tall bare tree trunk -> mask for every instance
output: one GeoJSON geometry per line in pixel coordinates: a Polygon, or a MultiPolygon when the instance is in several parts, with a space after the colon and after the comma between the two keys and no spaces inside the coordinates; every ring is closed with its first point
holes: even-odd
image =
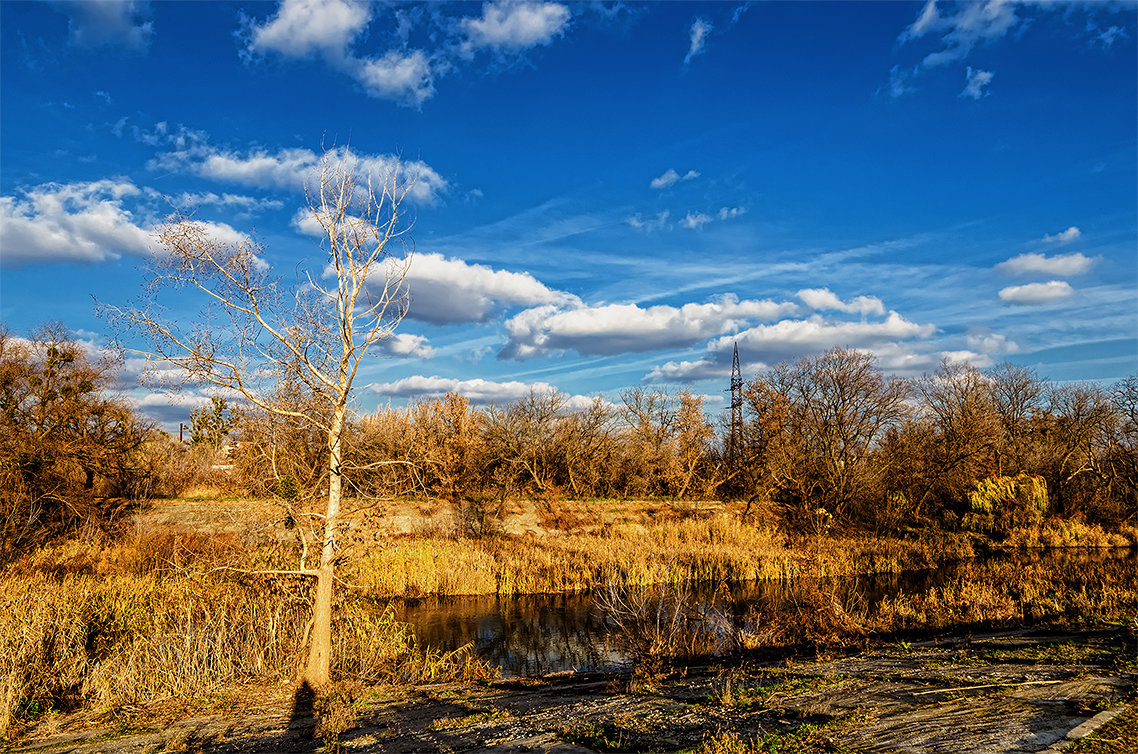
{"type": "Polygon", "coordinates": [[[330,682],[330,661],[332,650],[331,622],[332,618],[332,600],[335,577],[335,553],[336,535],[342,491],[342,432],[346,407],[342,405],[336,407],[335,415],[329,431],[330,467],[328,496],[320,564],[318,570],[316,592],[313,609],[313,626],[307,668],[304,678],[315,690],[325,686],[330,682]]]}

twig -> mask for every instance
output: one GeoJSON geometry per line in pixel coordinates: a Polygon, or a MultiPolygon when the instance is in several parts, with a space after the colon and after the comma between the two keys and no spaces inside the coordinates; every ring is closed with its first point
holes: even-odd
{"type": "Polygon", "coordinates": [[[980,685],[955,687],[914,692],[914,696],[931,694],[980,689],[1008,687],[1015,687],[1035,685],[1051,685],[1063,682],[1059,680],[1039,680],[1037,681],[1028,681],[1017,683],[1003,683],[980,685]]]}
{"type": "Polygon", "coordinates": [[[247,575],[267,575],[292,576],[319,577],[319,571],[315,570],[250,570],[226,566],[222,566],[211,569],[213,571],[231,571],[241,573],[247,575]]]}

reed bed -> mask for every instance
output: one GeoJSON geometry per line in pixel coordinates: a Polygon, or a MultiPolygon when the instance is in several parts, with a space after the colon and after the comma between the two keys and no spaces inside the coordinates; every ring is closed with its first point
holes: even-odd
{"type": "MultiPolygon", "coordinates": [[[[286,682],[296,677],[305,652],[311,604],[310,585],[299,579],[261,577],[210,567],[210,563],[232,560],[232,543],[209,543],[193,537],[181,542],[159,537],[102,545],[73,542],[42,550],[10,565],[0,576],[0,738],[13,738],[23,722],[49,711],[114,708],[174,696],[189,698],[230,684],[286,682]]],[[[408,626],[395,620],[392,612],[349,590],[342,590],[334,624],[334,674],[341,679],[366,682],[420,682],[485,677],[489,670],[466,652],[440,653],[420,647],[408,626]]],[[[249,560],[262,562],[269,556],[254,549],[249,560]]]]}

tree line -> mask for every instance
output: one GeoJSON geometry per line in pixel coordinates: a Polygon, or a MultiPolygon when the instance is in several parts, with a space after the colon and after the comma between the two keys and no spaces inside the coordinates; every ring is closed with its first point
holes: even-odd
{"type": "MultiPolygon", "coordinates": [[[[1003,364],[988,370],[946,361],[933,373],[909,380],[888,375],[865,352],[837,349],[765,369],[743,383],[743,426],[709,417],[703,397],[685,389],[635,387],[611,402],[599,397],[581,407],[559,392],[532,392],[512,402],[479,408],[458,394],[412,402],[405,408],[386,408],[346,421],[341,475],[350,497],[423,496],[459,506],[487,506],[512,497],[746,499],[749,511],[775,517],[791,530],[818,533],[831,528],[967,527],[996,532],[1029,523],[1046,514],[1111,525],[1138,516],[1138,375],[1111,386],[1054,383],[1021,366],[1003,364]]],[[[326,436],[300,417],[215,399],[192,413],[188,444],[171,438],[110,393],[117,368],[113,361],[95,359],[54,324],[23,340],[0,330],[0,494],[3,498],[3,539],[7,547],[97,518],[122,500],[180,494],[193,485],[210,485],[238,493],[288,500],[324,494],[328,481],[326,436]]],[[[322,410],[320,401],[295,385],[284,385],[273,400],[295,406],[297,414],[322,410]]]]}

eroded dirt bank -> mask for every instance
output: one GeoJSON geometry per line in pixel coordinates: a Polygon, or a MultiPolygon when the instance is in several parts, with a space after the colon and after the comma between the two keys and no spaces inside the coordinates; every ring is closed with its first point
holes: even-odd
{"type": "MultiPolygon", "coordinates": [[[[433,685],[406,689],[386,687],[356,693],[354,705],[313,702],[284,688],[234,695],[208,715],[167,708],[122,711],[95,729],[71,730],[79,720],[48,719],[17,752],[126,753],[176,751],[225,752],[317,752],[339,750],[344,752],[681,751],[687,750],[732,751],[1057,752],[1121,709],[1123,721],[1135,716],[1136,664],[1134,636],[1123,629],[1080,634],[1018,631],[878,647],[840,658],[748,662],[729,667],[687,667],[648,684],[613,675],[563,676],[495,682],[485,686],[433,685]],[[346,728],[337,736],[326,729],[346,728]]],[[[1104,750],[1124,751],[1134,726],[1104,750]]]]}

